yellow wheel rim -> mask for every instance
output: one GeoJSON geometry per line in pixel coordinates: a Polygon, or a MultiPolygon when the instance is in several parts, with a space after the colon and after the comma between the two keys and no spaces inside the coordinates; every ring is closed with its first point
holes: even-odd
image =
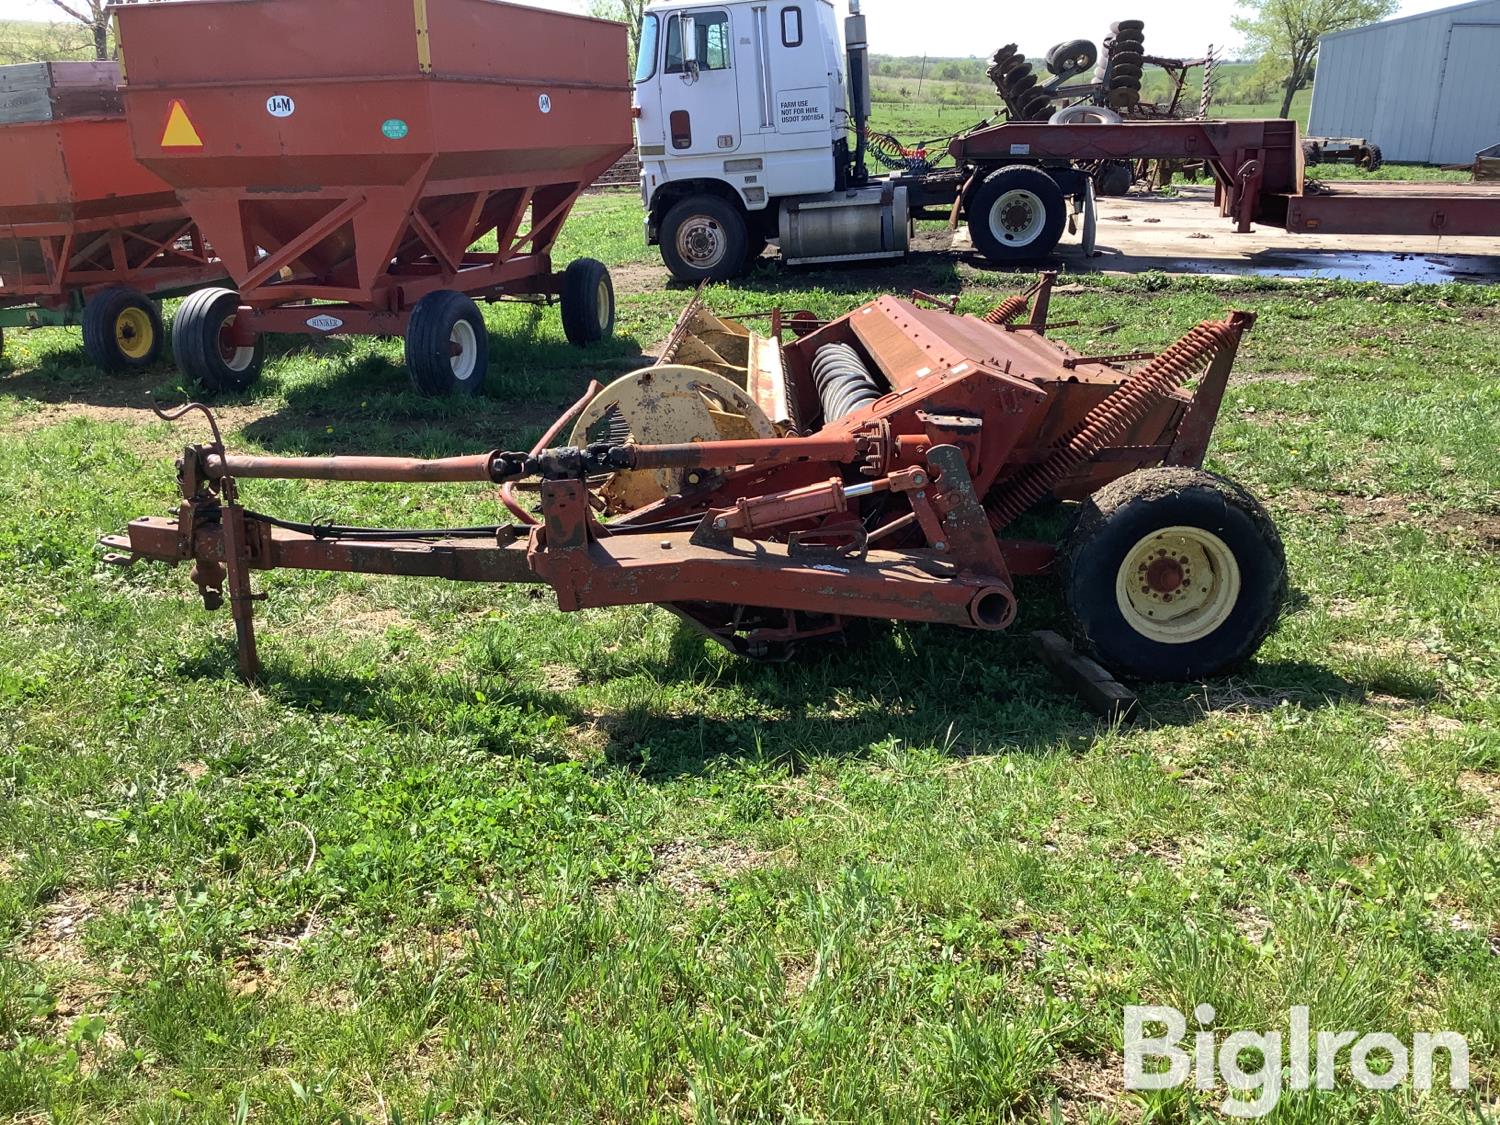
{"type": "Polygon", "coordinates": [[[1232,551],[1219,536],[1199,528],[1174,525],[1143,537],[1125,556],[1117,575],[1116,589],[1118,605],[1128,625],[1147,638],[1166,644],[1187,644],[1209,635],[1222,625],[1237,604],[1242,584],[1240,571],[1232,551]]]}
{"type": "Polygon", "coordinates": [[[126,357],[133,360],[143,359],[149,355],[154,343],[154,326],[146,310],[130,306],[119,313],[115,323],[115,339],[118,350],[126,357]]]}

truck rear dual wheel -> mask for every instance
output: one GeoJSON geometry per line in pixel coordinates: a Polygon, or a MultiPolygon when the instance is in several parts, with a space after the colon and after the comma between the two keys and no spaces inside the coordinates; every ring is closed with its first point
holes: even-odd
{"type": "Polygon", "coordinates": [[[986,259],[998,265],[1039,260],[1051,253],[1061,236],[1066,219],[1065,198],[1059,185],[1044,170],[1026,165],[1014,165],[999,169],[986,179],[972,195],[967,206],[969,230],[974,245],[986,259]]]}
{"type": "Polygon", "coordinates": [[[204,288],[191,293],[179,307],[173,322],[172,343],[178,367],[187,378],[211,393],[242,391],[252,384],[260,373],[264,359],[264,337],[258,334],[250,346],[233,343],[231,332],[240,310],[240,297],[236,291],[220,288],[204,288]]]}
{"type": "Polygon", "coordinates": [[[696,284],[705,280],[722,281],[740,275],[747,265],[750,242],[745,216],[736,206],[717,196],[697,195],[679,201],[666,212],[659,235],[662,258],[672,275],[679,280],[696,284]]]}
{"type": "Polygon", "coordinates": [[[155,303],[137,290],[123,286],[112,286],[87,299],[83,315],[83,347],[88,359],[100,370],[113,375],[147,368],[156,362],[161,353],[164,331],[159,309],[155,303]]]}
{"type": "Polygon", "coordinates": [[[1108,485],[1086,501],[1058,559],[1064,603],[1077,646],[1109,669],[1142,680],[1177,681],[1207,678],[1232,669],[1252,657],[1279,617],[1288,585],[1284,550],[1276,528],[1260,504],[1237,484],[1213,474],[1191,468],[1160,468],[1134,472],[1108,485]]]}
{"type": "Polygon", "coordinates": [[[405,360],[412,385],[418,393],[430,396],[460,395],[476,396],[482,389],[488,365],[488,332],[479,308],[467,295],[455,291],[439,290],[423,296],[412,309],[405,334],[405,360]]]}
{"type": "Polygon", "coordinates": [[[616,313],[615,297],[608,269],[600,261],[585,258],[572,261],[563,273],[560,297],[562,323],[566,337],[574,346],[585,347],[613,335],[616,313]]]}

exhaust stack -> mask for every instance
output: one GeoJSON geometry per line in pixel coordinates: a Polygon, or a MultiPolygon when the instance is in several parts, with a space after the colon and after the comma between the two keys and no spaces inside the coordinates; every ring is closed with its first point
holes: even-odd
{"type": "Polygon", "coordinates": [[[871,98],[867,39],[865,18],[859,11],[859,0],[850,0],[850,13],[845,22],[845,34],[848,74],[847,78],[849,111],[854,121],[856,136],[856,145],[852,163],[852,182],[858,186],[868,181],[868,172],[865,164],[866,128],[871,111],[871,98]]]}

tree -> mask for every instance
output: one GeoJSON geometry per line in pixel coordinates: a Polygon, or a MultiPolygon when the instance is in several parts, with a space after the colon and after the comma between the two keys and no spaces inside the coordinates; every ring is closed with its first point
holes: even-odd
{"type": "Polygon", "coordinates": [[[591,0],[588,6],[588,14],[601,18],[623,21],[627,26],[629,37],[629,50],[630,64],[633,72],[638,54],[641,24],[647,0],[591,0]]]}
{"type": "Polygon", "coordinates": [[[106,10],[110,0],[51,0],[55,6],[86,28],[92,37],[92,47],[95,60],[104,60],[111,57],[110,36],[110,19],[106,10]]]}
{"type": "Polygon", "coordinates": [[[1249,10],[1249,14],[1234,18],[1235,29],[1245,36],[1248,49],[1261,57],[1266,65],[1276,65],[1285,76],[1282,82],[1284,92],[1280,116],[1288,116],[1294,95],[1308,82],[1321,35],[1374,22],[1391,15],[1397,9],[1397,0],[1240,0],[1241,6],[1249,10]]]}

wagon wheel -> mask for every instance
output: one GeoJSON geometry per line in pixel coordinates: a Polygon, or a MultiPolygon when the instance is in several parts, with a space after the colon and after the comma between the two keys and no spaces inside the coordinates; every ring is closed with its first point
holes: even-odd
{"type": "Polygon", "coordinates": [[[97,368],[108,373],[120,373],[148,368],[159,358],[164,333],[159,311],[155,303],[137,290],[122,285],[101,290],[86,302],[83,317],[83,344],[86,355],[97,368]]]}
{"type": "Polygon", "coordinates": [[[616,306],[611,277],[605,264],[593,259],[583,258],[571,262],[564,272],[560,293],[562,323],[568,342],[580,347],[595,343],[612,335],[615,323],[616,306]]]}
{"type": "Polygon", "coordinates": [[[190,381],[198,383],[208,392],[239,391],[248,387],[259,375],[264,359],[264,336],[257,335],[251,345],[237,344],[231,336],[240,308],[240,297],[235,291],[219,288],[206,288],[194,292],[181,303],[173,322],[172,339],[174,353],[180,370],[190,381]]]}
{"type": "Polygon", "coordinates": [[[488,333],[482,316],[473,299],[455,291],[439,290],[423,296],[412,309],[405,334],[405,361],[413,387],[422,395],[478,395],[482,389],[488,365],[488,333]]]}
{"type": "Polygon", "coordinates": [[[1060,554],[1058,570],[1067,611],[1078,646],[1111,670],[1145,680],[1186,680],[1212,676],[1243,663],[1254,654],[1279,617],[1288,579],[1283,548],[1276,528],[1262,507],[1243,488],[1213,474],[1184,467],[1136,471],[1103,488],[1086,502],[1060,554]]]}

